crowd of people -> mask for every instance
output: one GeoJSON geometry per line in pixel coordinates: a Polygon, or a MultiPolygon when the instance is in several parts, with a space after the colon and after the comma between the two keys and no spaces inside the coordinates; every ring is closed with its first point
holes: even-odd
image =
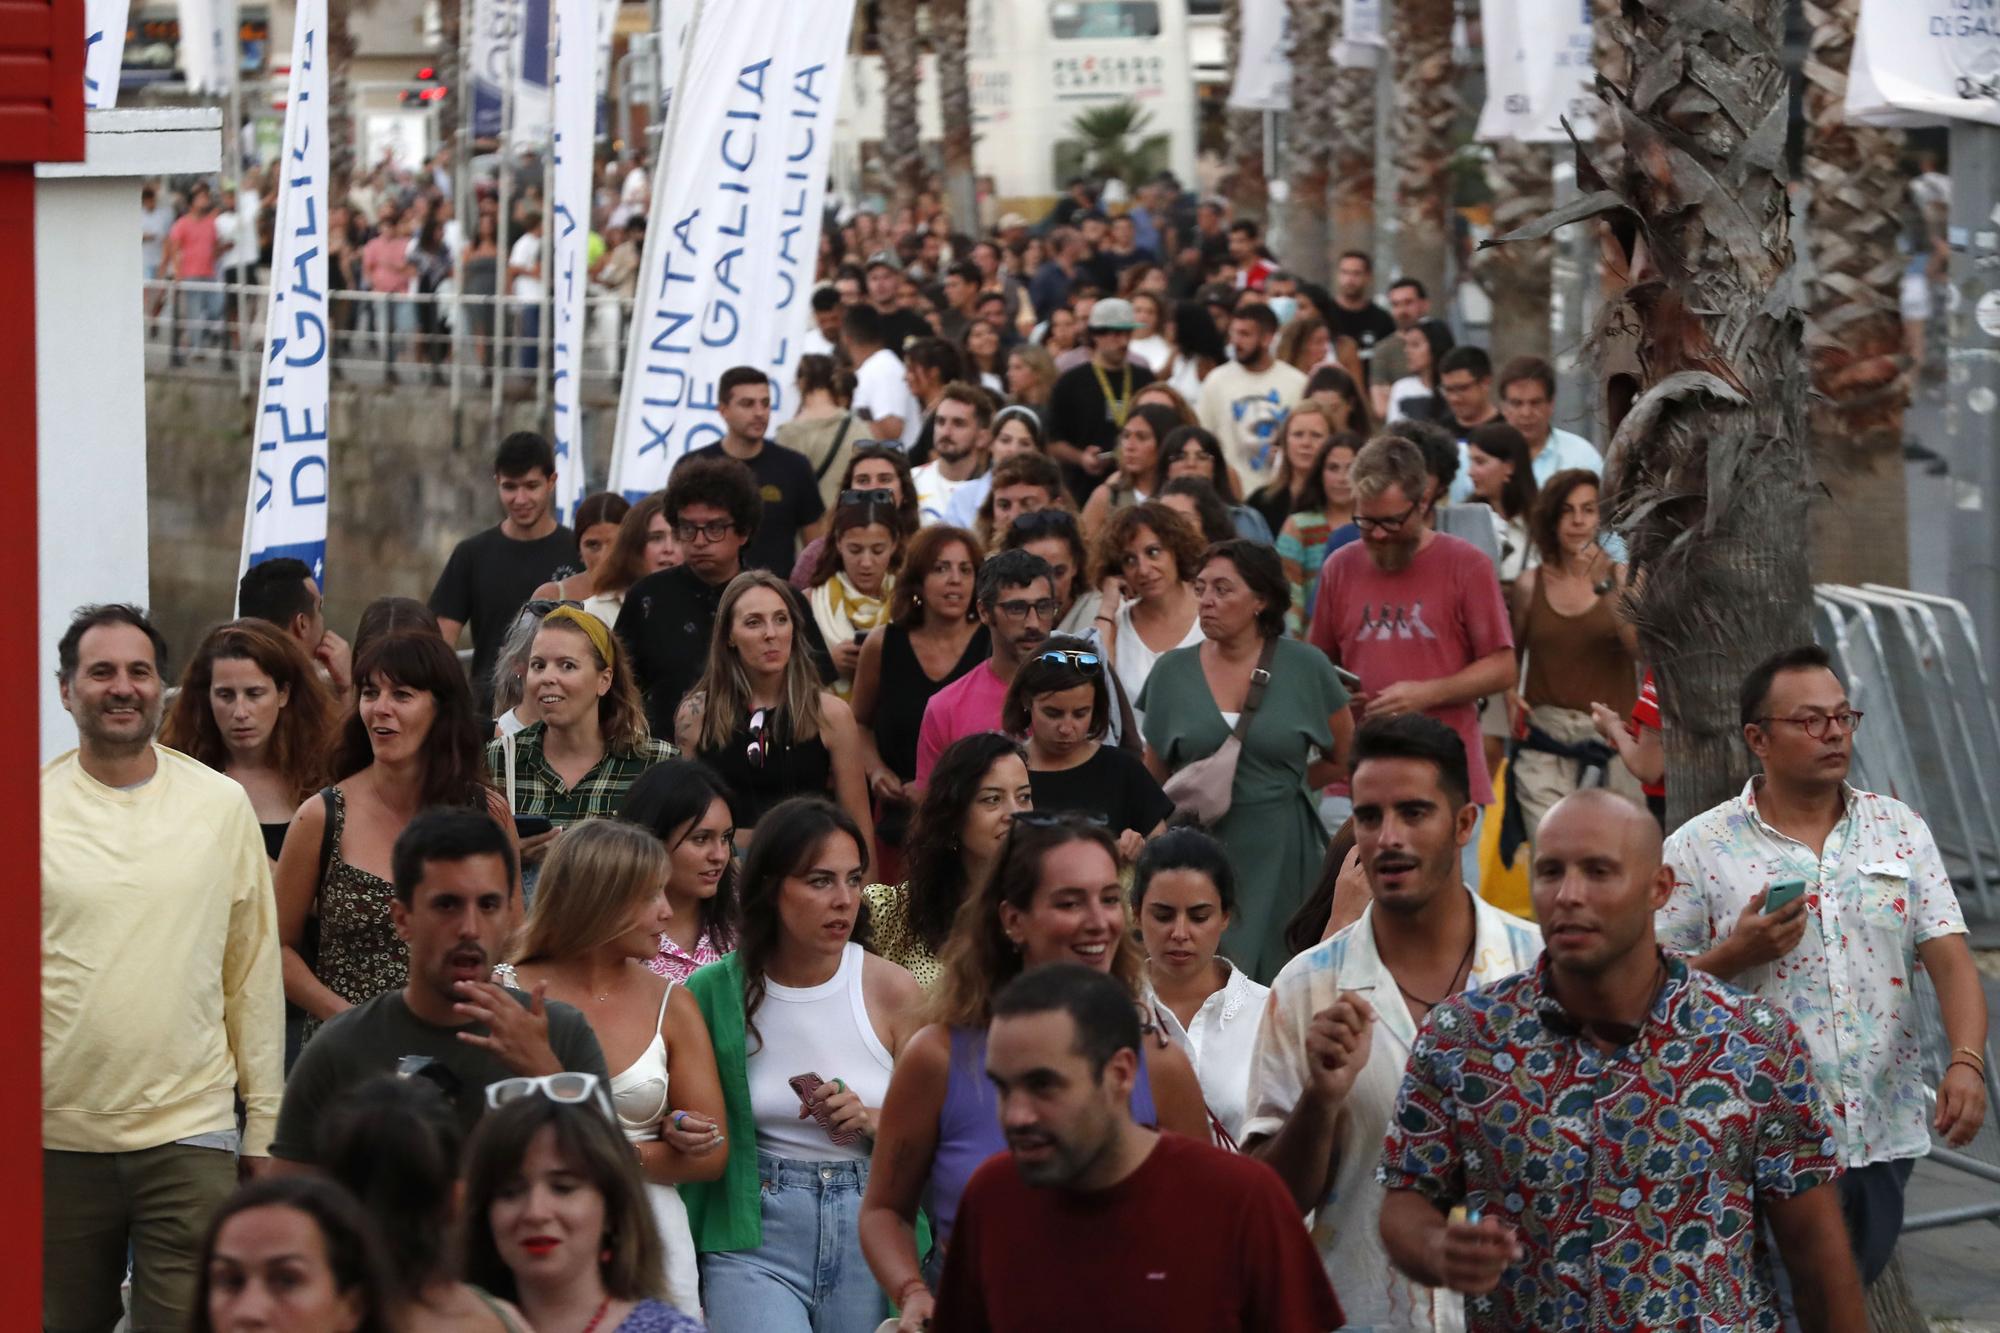
{"type": "Polygon", "coordinates": [[[768,376],[740,366],[715,385],[723,438],[681,459],[657,495],[591,494],[560,524],[549,441],[517,432],[492,457],[500,522],[457,545],[427,599],[378,597],[348,641],[329,629],[312,571],[287,558],[259,563],[170,686],[168,645],[133,605],[81,608],[60,643],[60,687],[80,744],[43,770],[45,1326],[80,1329],[489,1330],[600,1333],[1033,1329],[1865,1328],[1861,1292],[1894,1250],[1911,1162],[1983,1123],[1986,1010],[1952,885],[1918,813],[1845,783],[1860,714],[1818,648],[1781,653],[1741,682],[1741,733],[1761,772],[1741,794],[1666,837],[1657,703],[1623,600],[1629,573],[1601,515],[1598,452],[1553,424],[1549,365],[1455,345],[1418,284],[1343,255],[1332,291],[1290,276],[1251,224],[1155,180],[1114,219],[1080,186],[1037,229],[1011,214],[973,241],[936,211],[830,226],[791,418],[774,429],[768,376]],[[1934,1089],[1916,1043],[1914,972],[1935,987],[1952,1053],[1934,1089]],[[1527,872],[1525,916],[1488,900],[1483,843],[1527,872]]]}

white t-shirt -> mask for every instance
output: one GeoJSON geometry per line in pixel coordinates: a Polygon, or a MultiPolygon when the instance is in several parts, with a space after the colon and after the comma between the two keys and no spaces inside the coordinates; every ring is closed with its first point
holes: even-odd
{"type": "Polygon", "coordinates": [[[885,348],[873,352],[856,370],[856,385],[851,404],[857,415],[865,408],[877,422],[893,417],[901,417],[903,424],[901,443],[906,449],[914,443],[922,428],[922,409],[908,387],[902,360],[894,353],[885,348]]]}
{"type": "Polygon", "coordinates": [[[510,251],[508,263],[510,268],[527,269],[529,273],[513,278],[510,294],[517,300],[540,300],[545,293],[541,277],[541,237],[533,233],[523,233],[514,243],[510,251]]]}
{"type": "Polygon", "coordinates": [[[947,521],[946,515],[958,493],[978,481],[978,476],[960,481],[950,479],[941,472],[941,461],[933,461],[913,469],[912,474],[919,502],[920,523],[925,526],[947,521]]]}
{"type": "Polygon", "coordinates": [[[1388,411],[1385,420],[1392,420],[1408,415],[1408,407],[1427,408],[1433,394],[1420,377],[1412,375],[1397,379],[1390,387],[1388,411]]]}
{"type": "Polygon", "coordinates": [[[1158,372],[1172,356],[1172,349],[1163,336],[1156,334],[1149,337],[1133,340],[1129,346],[1128,356],[1142,362],[1148,369],[1158,372]]]}
{"type": "Polygon", "coordinates": [[[1288,363],[1275,359],[1261,372],[1251,372],[1233,361],[1219,366],[1202,381],[1198,410],[1201,425],[1216,435],[1246,494],[1268,481],[1275,472],[1277,454],[1275,434],[1279,420],[1303,397],[1308,377],[1288,363]]]}

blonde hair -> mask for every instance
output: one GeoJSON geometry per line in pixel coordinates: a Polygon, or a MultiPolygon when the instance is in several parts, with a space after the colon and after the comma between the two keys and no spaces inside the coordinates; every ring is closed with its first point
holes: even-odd
{"type": "Polygon", "coordinates": [[[776,593],[791,619],[793,630],[791,650],[784,670],[781,702],[777,710],[793,742],[816,740],[822,728],[821,685],[807,650],[804,626],[810,614],[785,582],[766,570],[750,570],[739,574],[726,586],[718,606],[706,670],[689,693],[698,699],[701,712],[696,748],[709,753],[723,748],[752,709],[749,677],[730,641],[737,604],[752,590],[760,588],[776,593]]]}
{"type": "Polygon", "coordinates": [[[639,904],[663,892],[671,869],[666,847],[648,830],[616,820],[592,819],[570,826],[550,849],[537,883],[533,906],[511,957],[518,964],[552,961],[580,957],[625,933],[639,904]]]}
{"type": "Polygon", "coordinates": [[[599,729],[607,749],[629,753],[637,750],[651,740],[649,725],[627,653],[621,652],[615,636],[596,615],[575,608],[559,607],[544,617],[535,630],[560,629],[579,635],[589,643],[598,668],[612,671],[611,687],[598,700],[599,729]]]}

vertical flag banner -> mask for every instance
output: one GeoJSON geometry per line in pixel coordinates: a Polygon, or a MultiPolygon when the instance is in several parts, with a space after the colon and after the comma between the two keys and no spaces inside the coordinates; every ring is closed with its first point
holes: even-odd
{"type": "Polygon", "coordinates": [[[1334,58],[1339,68],[1375,68],[1386,49],[1386,39],[1382,30],[1382,0],[1343,0],[1343,17],[1340,39],[1334,43],[1334,58]]]}
{"type": "Polygon", "coordinates": [[[129,0],[86,0],[85,9],[86,54],[85,59],[85,104],[88,109],[106,109],[115,107],[120,83],[123,53],[129,18],[129,0]]]}
{"type": "Polygon", "coordinates": [[[1241,34],[1236,65],[1226,104],[1236,110],[1278,111],[1289,110],[1291,73],[1290,50],[1292,41],[1289,0],[1241,0],[1241,34]]]}
{"type": "Polygon", "coordinates": [[[475,0],[473,7],[473,30],[470,77],[473,97],[473,134],[475,138],[497,138],[504,129],[506,100],[513,84],[517,53],[521,0],[475,0]]]}
{"type": "Polygon", "coordinates": [[[552,0],[515,0],[519,17],[515,65],[515,82],[509,94],[512,105],[511,130],[514,147],[539,150],[550,138],[553,117],[551,60],[552,0]]]}
{"type": "Polygon", "coordinates": [[[695,0],[659,0],[659,22],[658,43],[660,64],[659,81],[661,92],[660,109],[663,114],[670,110],[673,90],[681,71],[687,36],[692,23],[695,0]]]}
{"type": "Polygon", "coordinates": [[[563,525],[571,522],[582,493],[585,458],[579,389],[586,318],[587,246],[591,220],[593,146],[596,120],[597,49],[592,0],[554,0],[555,20],[553,168],[549,235],[553,245],[551,400],[553,408],[553,443],[557,467],[556,518],[563,525]]]}
{"type": "Polygon", "coordinates": [[[298,0],[279,171],[265,356],[260,384],[239,573],[264,560],[288,556],[304,561],[323,588],[330,472],[327,249],[327,59],[325,33],[327,0],[298,0]]]}
{"type": "Polygon", "coordinates": [[[1482,0],[1481,13],[1485,44],[1487,90],[1475,137],[1485,141],[1511,139],[1524,143],[1565,143],[1569,141],[1561,122],[1565,117],[1580,140],[1591,140],[1601,105],[1594,90],[1591,0],[1482,0]]]}
{"type": "Polygon", "coordinates": [[[663,487],[673,464],[686,452],[720,440],[724,432],[716,407],[716,384],[723,372],[738,364],[759,367],[772,378],[774,422],[789,415],[801,338],[805,330],[854,0],[703,0],[696,10],[657,169],[613,451],[611,487],[635,499],[663,487]]]}
{"type": "Polygon", "coordinates": [[[179,52],[183,73],[189,89],[198,94],[223,94],[234,86],[236,76],[237,0],[178,0],[179,52]]]}
{"type": "Polygon", "coordinates": [[[1894,127],[1935,126],[1942,119],[1962,119],[2000,126],[2000,17],[1991,0],[1895,0],[1861,0],[1843,113],[1855,123],[1894,127]]]}

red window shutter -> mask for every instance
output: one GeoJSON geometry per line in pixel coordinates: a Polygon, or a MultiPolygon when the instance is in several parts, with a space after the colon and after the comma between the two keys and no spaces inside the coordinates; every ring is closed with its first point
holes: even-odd
{"type": "Polygon", "coordinates": [[[0,0],[0,162],[22,163],[80,160],[84,155],[84,0],[0,0]]]}

